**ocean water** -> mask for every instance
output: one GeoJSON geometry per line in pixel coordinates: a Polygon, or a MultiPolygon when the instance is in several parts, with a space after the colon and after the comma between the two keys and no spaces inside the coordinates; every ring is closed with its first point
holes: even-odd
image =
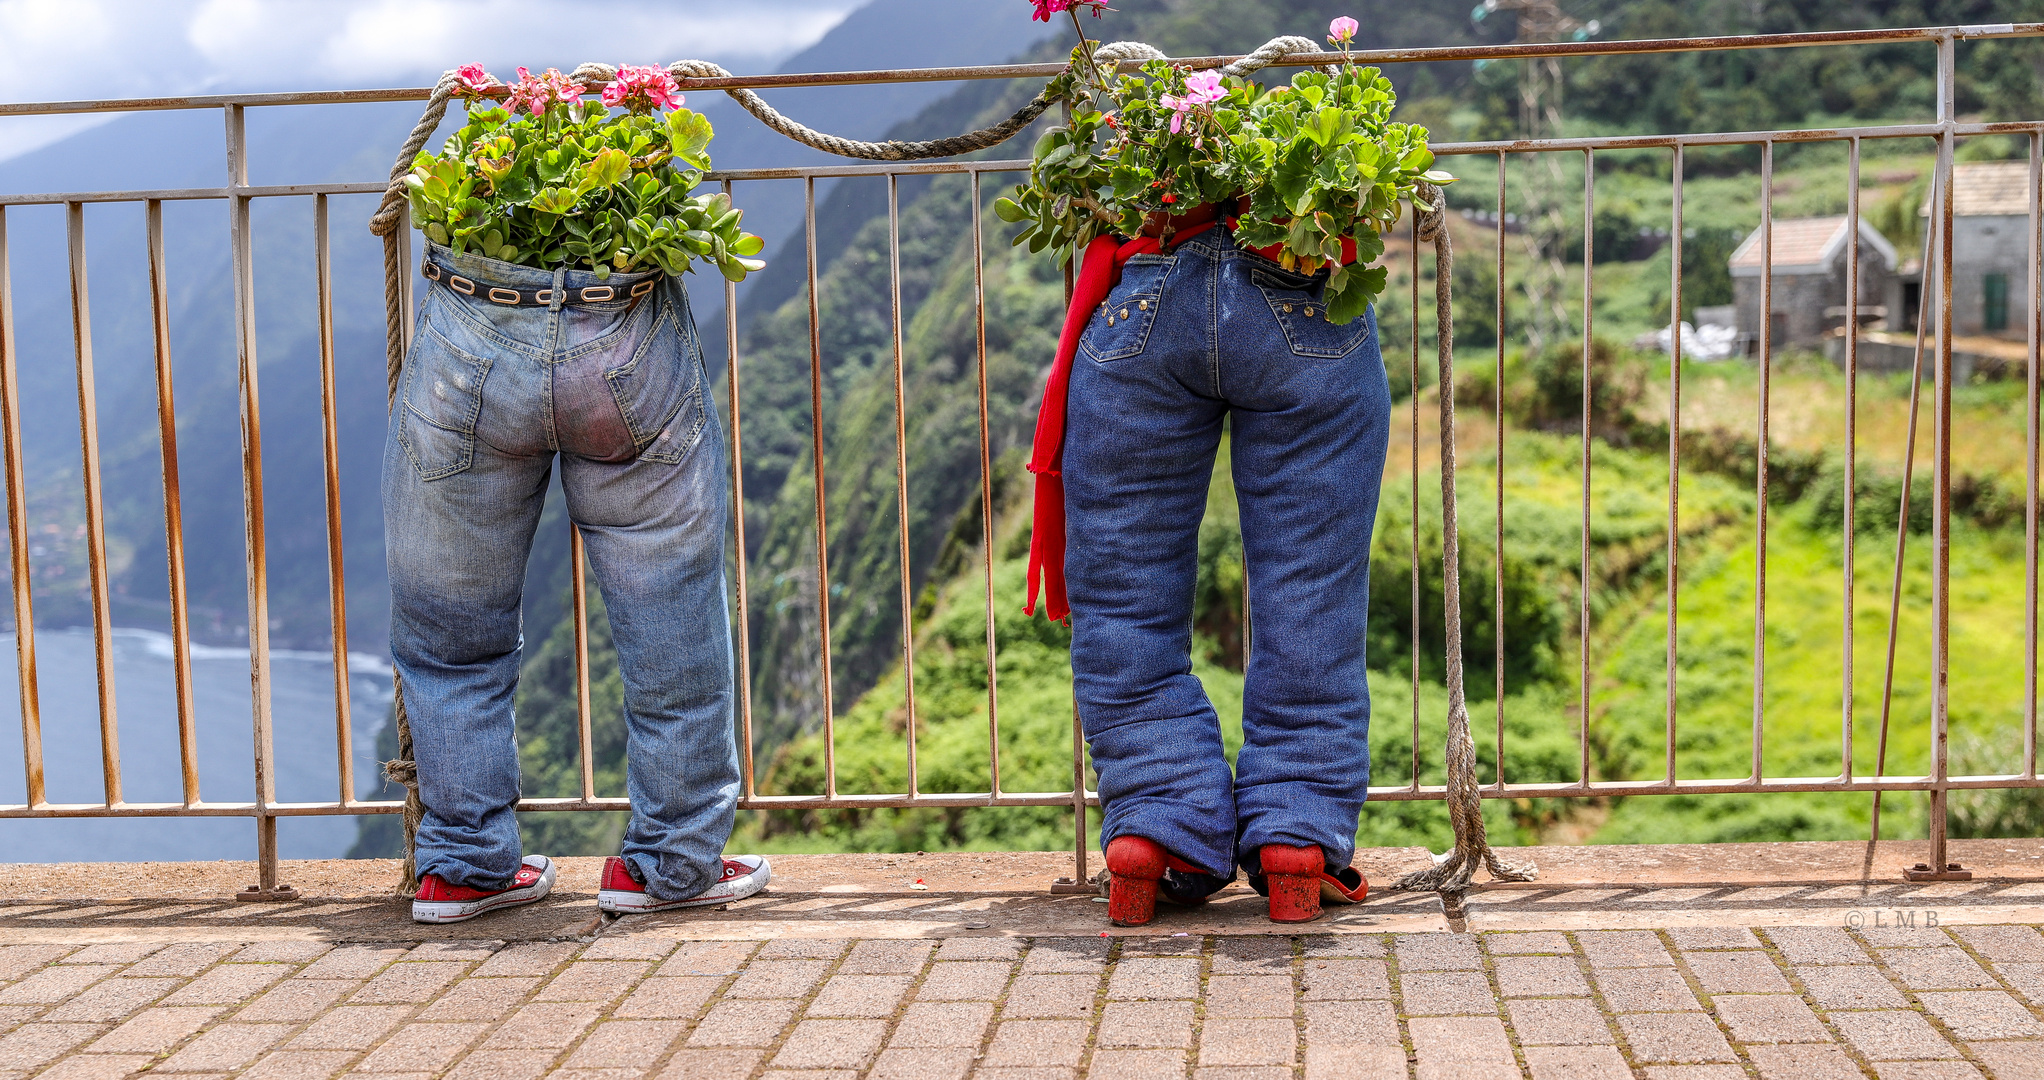
{"type": "MultiPolygon", "coordinates": [[[[252,818],[132,818],[0,819],[0,862],[250,860],[255,855],[255,825],[252,818]]],[[[167,635],[149,630],[117,629],[113,633],[113,668],[123,797],[130,802],[182,801],[172,642],[167,635]]],[[[38,631],[36,649],[47,797],[53,803],[103,802],[100,719],[92,632],[81,628],[38,631]]],[[[334,801],[339,794],[334,673],[329,653],[273,650],[271,661],[273,737],[277,801],[334,801]]],[[[193,646],[192,681],[201,796],[208,801],[250,802],[253,792],[253,732],[249,659],[247,649],[193,646]]],[[[376,733],[388,719],[393,684],[387,658],[351,653],[348,674],[357,791],[374,783],[376,733]]],[[[0,804],[20,804],[26,799],[15,635],[0,634],[0,804]]],[[[356,838],[356,817],[279,818],[279,853],[286,858],[341,858],[356,838]]]]}

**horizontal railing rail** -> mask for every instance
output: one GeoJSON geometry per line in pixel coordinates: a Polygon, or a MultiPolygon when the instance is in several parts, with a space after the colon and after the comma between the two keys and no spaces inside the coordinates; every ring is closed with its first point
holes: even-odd
{"type": "MultiPolygon", "coordinates": [[[[1504,385],[1507,163],[1518,156],[1579,158],[1583,166],[1581,564],[1576,609],[1578,777],[1573,782],[1511,780],[1504,714],[1504,635],[1497,634],[1494,773],[1482,789],[1488,798],[1610,798],[1672,794],[1929,792],[1932,868],[1945,866],[1947,792],[2044,787],[2036,768],[2039,308],[2044,307],[2044,122],[1960,122],[1955,114],[1956,42],[2044,35],[2044,23],[1657,40],[1396,49],[1354,53],[1356,59],[1380,64],[1924,42],[1937,47],[1937,116],[1932,122],[1837,128],[1500,140],[1436,144],[1442,157],[1495,160],[1496,377],[1504,385]],[[1743,777],[1678,776],[1685,154],[1693,148],[1759,147],[1762,311],[1772,311],[1775,147],[1840,143],[1847,150],[1849,279],[1846,326],[1857,328],[1860,314],[1860,168],[1867,141],[1930,139],[1937,145],[1920,326],[1935,326],[1916,354],[1933,377],[1932,708],[1928,717],[1931,767],[1918,776],[1855,771],[1855,486],[1859,405],[1847,389],[1843,542],[1843,679],[1838,772],[1827,776],[1768,776],[1765,767],[1769,381],[1778,348],[1763,317],[1757,347],[1760,372],[1754,542],[1757,548],[1751,769],[1743,777]],[[1949,732],[1954,157],[1957,141],[1991,134],[2027,141],[2025,622],[2022,770],[1987,775],[1951,775],[1945,746],[1949,732]],[[1596,155],[1615,151],[1667,150],[1671,160],[1668,500],[1666,509],[1666,702],[1661,777],[1598,779],[1591,764],[1589,724],[1595,688],[1590,507],[1594,504],[1590,386],[1595,315],[1596,155]]],[[[227,185],[150,190],[0,193],[0,421],[15,625],[26,801],[0,805],[0,818],[254,817],[264,882],[275,882],[277,818],[398,813],[403,803],[361,798],[356,787],[342,539],[329,198],[383,193],[386,182],[249,185],[246,109],[423,100],[420,88],[0,104],[0,117],[183,109],[221,109],[227,125],[227,185]],[[224,201],[229,204],[242,425],[254,790],[245,802],[202,798],[198,776],[162,211],[167,202],[224,201]],[[270,702],[267,568],[249,206],[257,199],[312,200],[338,795],[331,801],[279,801],[270,702]],[[145,209],[183,796],[176,802],[124,798],[112,665],[105,494],[101,489],[85,226],[86,205],[139,204],[145,209]],[[8,210],[15,207],[64,206],[78,387],[104,798],[99,803],[53,802],[46,798],[26,485],[8,241],[8,210]]],[[[919,781],[899,183],[904,176],[963,175],[971,186],[980,506],[992,506],[995,450],[988,415],[983,177],[1027,171],[1025,159],[733,169],[707,174],[728,193],[737,183],[797,182],[803,185],[811,402],[814,417],[824,415],[825,365],[820,312],[816,182],[841,177],[885,179],[904,687],[906,791],[866,794],[838,790],[836,708],[832,694],[829,481],[821,420],[811,425],[820,714],[812,722],[825,752],[823,792],[764,793],[758,789],[744,514],[736,515],[737,714],[744,778],[740,807],[753,810],[1069,807],[1075,812],[1075,874],[1067,884],[1082,889],[1086,878],[1086,807],[1099,803],[1086,784],[1086,755],[1076,715],[1072,718],[1072,784],[1066,791],[1005,791],[995,616],[995,514],[981,513],[979,572],[984,577],[989,791],[923,792],[919,781]]],[[[580,532],[570,531],[580,760],[580,796],[521,800],[521,811],[625,811],[628,800],[597,795],[594,775],[586,578],[580,532]]],[[[1062,70],[1059,64],[1006,65],[683,80],[689,89],[792,88],[881,82],[1043,78],[1062,70]]],[[[738,289],[726,283],[723,305],[734,495],[744,506],[744,432],[738,289]]],[[[1421,783],[1420,671],[1413,662],[1412,770],[1409,781],[1371,787],[1369,798],[1383,801],[1442,800],[1444,786],[1421,783]]],[[[1492,395],[1496,438],[1494,563],[1498,607],[1503,608],[1507,423],[1502,393],[1492,395]]],[[[1410,394],[1414,641],[1419,642],[1420,393],[1410,394]]],[[[1419,289],[1423,269],[1411,244],[1410,386],[1419,387],[1419,289]]],[[[1882,697],[1883,759],[1900,607],[1900,552],[1889,625],[1888,686],[1882,697]]],[[[1859,371],[1857,334],[1845,334],[1846,387],[1856,388],[1859,371]]],[[[1287,66],[1328,63],[1342,54],[1310,54],[1286,60],[1287,66]]],[[[1236,58],[1200,57],[1180,62],[1211,68],[1236,58]]]]}

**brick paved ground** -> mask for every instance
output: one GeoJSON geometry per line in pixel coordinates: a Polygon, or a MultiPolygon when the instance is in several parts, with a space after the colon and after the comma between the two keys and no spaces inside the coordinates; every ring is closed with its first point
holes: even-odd
{"type": "Polygon", "coordinates": [[[2044,1078],[2044,934],[2021,924],[1934,928],[1696,927],[1657,930],[1198,937],[684,940],[674,926],[603,935],[591,943],[447,942],[330,945],[316,941],[0,945],[0,1080],[85,1080],[139,1075],[265,1078],[711,1078],[736,1077],[1023,1080],[1189,1078],[1644,1080],[1963,1080],[2044,1078]]]}

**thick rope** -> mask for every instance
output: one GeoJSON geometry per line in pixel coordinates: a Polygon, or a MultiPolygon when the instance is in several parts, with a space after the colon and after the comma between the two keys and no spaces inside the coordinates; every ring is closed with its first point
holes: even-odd
{"type": "MultiPolygon", "coordinates": [[[[370,219],[371,233],[381,236],[393,235],[399,224],[403,207],[407,199],[405,180],[411,169],[414,161],[443,119],[458,82],[455,71],[444,72],[428,99],[426,108],[398,154],[392,169],[388,186],[378,209],[370,219]]],[[[401,364],[401,344],[393,344],[391,348],[400,350],[396,363],[401,364]]]]}
{"type": "MultiPolygon", "coordinates": [[[[800,143],[841,156],[871,160],[902,161],[954,156],[986,149],[1006,141],[1029,126],[1053,104],[1045,91],[998,125],[938,140],[870,142],[848,139],[811,129],[779,112],[748,88],[728,88],[725,92],[770,128],[800,143]]],[[[371,232],[387,236],[396,229],[406,194],[404,182],[414,160],[442,121],[459,82],[451,69],[439,79],[419,120],[397,156],[383,200],[371,220],[371,232]]],[[[1300,52],[1318,52],[1319,45],[1304,37],[1282,36],[1265,43],[1252,53],[1222,68],[1223,75],[1245,76],[1300,52]]],[[[1143,42],[1117,42],[1099,46],[1094,53],[1095,64],[1163,58],[1164,54],[1143,42]]],[[[684,59],[668,65],[667,72],[681,80],[731,77],[731,72],[712,62],[684,59]]],[[[606,83],[615,78],[616,67],[591,61],[575,68],[569,78],[585,84],[606,83]]]]}
{"type": "Polygon", "coordinates": [[[1294,36],[1281,36],[1270,40],[1250,54],[1221,68],[1222,74],[1230,76],[1245,76],[1281,61],[1291,54],[1319,52],[1320,46],[1308,38],[1294,36]]]}
{"type": "Polygon", "coordinates": [[[1455,897],[1466,891],[1480,862],[1496,881],[1526,881],[1538,875],[1536,866],[1503,863],[1489,845],[1482,815],[1475,751],[1465,699],[1459,583],[1459,535],[1456,493],[1456,442],[1454,413],[1451,298],[1453,259],[1443,192],[1422,181],[1414,201],[1416,241],[1435,246],[1440,428],[1444,525],[1444,591],[1446,666],[1449,712],[1446,742],[1447,800],[1456,845],[1426,869],[1408,874],[1392,885],[1392,889],[1431,890],[1455,897]]]}

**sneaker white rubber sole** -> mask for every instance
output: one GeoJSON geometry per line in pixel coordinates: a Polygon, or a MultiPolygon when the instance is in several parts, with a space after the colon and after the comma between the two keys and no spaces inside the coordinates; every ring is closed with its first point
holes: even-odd
{"type": "Polygon", "coordinates": [[[771,866],[763,856],[737,856],[727,861],[749,866],[749,873],[723,879],[695,897],[679,900],[660,900],[643,891],[599,890],[597,903],[600,910],[618,914],[636,914],[724,904],[749,897],[761,891],[771,880],[771,866]]]}
{"type": "Polygon", "coordinates": [[[538,882],[525,888],[508,890],[471,901],[412,901],[412,916],[415,922],[439,924],[465,921],[493,910],[534,903],[548,895],[555,881],[556,869],[550,859],[542,855],[527,855],[522,860],[522,865],[540,869],[541,876],[538,882]]]}

